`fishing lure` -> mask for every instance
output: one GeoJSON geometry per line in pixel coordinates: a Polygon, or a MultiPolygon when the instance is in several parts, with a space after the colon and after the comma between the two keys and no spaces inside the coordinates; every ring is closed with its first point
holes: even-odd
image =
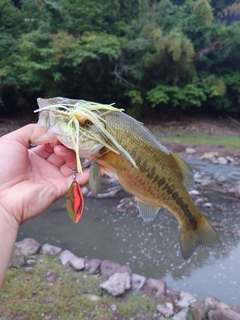
{"type": "Polygon", "coordinates": [[[76,178],[77,169],[72,169],[73,171],[73,181],[70,187],[66,196],[66,207],[70,218],[74,223],[78,223],[82,215],[84,207],[84,200],[83,196],[82,191],[79,184],[77,183],[76,178]]]}

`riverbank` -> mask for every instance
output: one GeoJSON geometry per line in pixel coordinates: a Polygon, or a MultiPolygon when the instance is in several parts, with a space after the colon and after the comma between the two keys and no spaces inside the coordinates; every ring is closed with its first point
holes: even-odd
{"type": "MultiPolygon", "coordinates": [[[[53,258],[43,255],[35,254],[25,258],[26,263],[22,268],[9,270],[7,281],[2,291],[2,295],[0,299],[3,319],[61,319],[116,319],[120,320],[125,319],[158,319],[163,316],[160,310],[170,312],[162,307],[164,306],[171,310],[171,305],[166,303],[174,303],[168,301],[168,287],[165,282],[165,294],[164,294],[156,300],[156,296],[157,289],[153,286],[151,297],[146,300],[141,300],[149,296],[145,293],[143,294],[128,289],[116,299],[98,287],[106,279],[102,279],[100,272],[92,276],[86,268],[85,259],[83,271],[73,271],[71,266],[67,264],[62,268],[59,258],[53,258]],[[89,294],[96,295],[92,299],[104,298],[103,300],[91,301],[89,294]],[[2,303],[4,303],[4,309],[2,307],[2,303]],[[57,314],[55,310],[60,310],[57,314]],[[46,280],[49,276],[50,280],[46,280]]],[[[237,142],[240,136],[237,126],[234,130],[225,129],[228,131],[221,130],[221,135],[219,131],[217,144],[204,144],[200,145],[196,142],[190,144],[181,143],[187,135],[186,131],[187,125],[180,131],[181,126],[180,123],[172,125],[166,124],[162,125],[165,130],[161,137],[160,133],[159,124],[157,129],[151,128],[153,132],[156,130],[156,136],[160,138],[169,149],[184,157],[197,158],[206,154],[212,153],[212,157],[205,161],[218,161],[219,158],[232,158],[234,162],[238,163],[240,151],[236,148],[228,148],[227,144],[222,144],[222,135],[226,135],[237,142]],[[168,141],[166,137],[180,138],[180,144],[168,141]],[[174,129],[169,133],[169,126],[174,129]],[[201,150],[197,149],[201,146],[201,150]],[[188,149],[192,149],[190,153],[188,149]]],[[[186,309],[183,318],[176,318],[177,314],[181,311],[173,308],[175,319],[186,319],[186,309]]],[[[205,310],[205,301],[197,301],[201,310],[205,310]]],[[[202,133],[196,131],[196,139],[203,135],[206,140],[206,132],[202,133]]],[[[228,306],[226,309],[237,313],[239,309],[237,307],[233,309],[228,306]]],[[[197,177],[203,181],[198,183],[206,183],[204,177],[197,177]]],[[[235,319],[232,312],[230,319],[235,319]]],[[[156,279],[161,281],[157,283],[164,284],[161,279],[156,279]]],[[[238,314],[234,314],[237,320],[238,314]]],[[[180,290],[173,290],[179,292],[180,298],[180,290]]],[[[230,160],[228,165],[232,165],[230,160]]],[[[193,319],[198,319],[195,315],[193,319]]],[[[150,123],[147,127],[151,127],[150,123]]]]}
{"type": "Polygon", "coordinates": [[[143,276],[134,274],[129,266],[119,264],[108,260],[90,259],[85,259],[76,256],[68,250],[63,250],[59,247],[48,244],[41,245],[33,239],[29,238],[16,243],[5,283],[0,292],[0,317],[5,320],[70,319],[85,320],[89,319],[116,320],[133,319],[144,320],[165,319],[182,320],[192,319],[197,320],[204,319],[208,320],[223,319],[240,320],[240,306],[231,306],[209,296],[202,301],[197,300],[194,296],[187,292],[167,287],[167,283],[161,279],[147,279],[143,276]]]}

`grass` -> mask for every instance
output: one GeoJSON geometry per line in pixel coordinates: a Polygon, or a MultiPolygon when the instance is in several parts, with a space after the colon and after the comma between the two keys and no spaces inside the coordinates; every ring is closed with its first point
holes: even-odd
{"type": "Polygon", "coordinates": [[[123,297],[113,297],[100,288],[99,284],[105,280],[99,276],[94,276],[84,272],[71,272],[61,265],[59,259],[45,256],[39,256],[36,260],[36,264],[31,268],[26,271],[22,269],[9,269],[6,278],[5,283],[0,292],[0,320],[22,320],[55,319],[67,320],[76,319],[81,320],[94,319],[103,320],[142,319],[153,319],[157,303],[153,299],[133,293],[129,293],[123,297]],[[92,294],[99,297],[98,301],[90,301],[87,294],[92,294]]]}
{"type": "Polygon", "coordinates": [[[158,137],[161,142],[172,142],[178,144],[200,145],[206,145],[219,146],[227,148],[231,148],[240,150],[240,141],[239,137],[225,136],[216,136],[205,134],[189,134],[175,133],[175,135],[174,136],[170,136],[158,137]]]}

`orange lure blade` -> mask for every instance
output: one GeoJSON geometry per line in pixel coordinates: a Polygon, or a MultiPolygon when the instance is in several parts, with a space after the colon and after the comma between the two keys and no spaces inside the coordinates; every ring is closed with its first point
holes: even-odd
{"type": "Polygon", "coordinates": [[[82,191],[79,184],[74,180],[71,185],[68,191],[66,198],[66,207],[70,218],[74,223],[78,223],[82,215],[84,207],[84,200],[83,196],[82,191]]]}

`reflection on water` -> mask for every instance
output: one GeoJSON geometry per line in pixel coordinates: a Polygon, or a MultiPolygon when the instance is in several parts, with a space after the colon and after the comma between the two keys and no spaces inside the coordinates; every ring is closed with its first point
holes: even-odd
{"type": "Polygon", "coordinates": [[[222,194],[218,194],[209,192],[208,197],[210,201],[218,201],[219,208],[211,211],[205,210],[205,214],[210,218],[225,225],[226,229],[217,229],[223,245],[210,250],[203,248],[198,248],[188,262],[183,260],[180,251],[178,225],[174,217],[163,208],[155,220],[149,223],[144,223],[137,211],[129,210],[125,213],[115,212],[114,208],[119,202],[120,198],[110,199],[85,199],[85,209],[80,222],[76,225],[71,222],[65,208],[65,198],[61,199],[50,207],[44,214],[22,225],[18,236],[18,240],[28,237],[33,237],[42,244],[47,242],[54,245],[58,245],[65,249],[69,249],[79,256],[92,258],[107,259],[124,264],[129,264],[134,272],[150,277],[159,278],[164,278],[169,286],[189,291],[201,300],[209,294],[232,305],[240,304],[239,290],[240,286],[240,241],[233,231],[238,231],[240,226],[239,202],[229,199],[222,199],[222,194]]]}

